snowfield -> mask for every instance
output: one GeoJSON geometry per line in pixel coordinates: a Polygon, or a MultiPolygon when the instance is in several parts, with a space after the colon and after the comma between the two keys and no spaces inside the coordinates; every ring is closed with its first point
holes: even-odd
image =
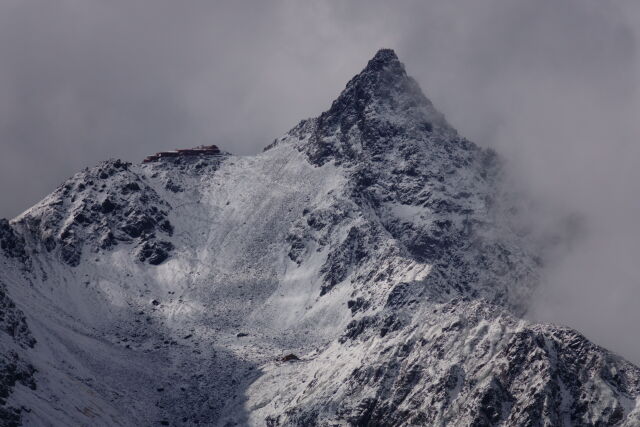
{"type": "Polygon", "coordinates": [[[256,156],[221,155],[168,158],[137,165],[112,159],[76,174],[41,202],[10,222],[0,222],[0,425],[107,426],[173,425],[364,426],[448,425],[485,426],[640,425],[640,369],[567,328],[522,321],[545,255],[539,237],[518,228],[518,202],[506,193],[498,156],[460,137],[423,94],[392,51],[383,48],[350,83],[329,109],[317,118],[305,120],[256,156]]]}

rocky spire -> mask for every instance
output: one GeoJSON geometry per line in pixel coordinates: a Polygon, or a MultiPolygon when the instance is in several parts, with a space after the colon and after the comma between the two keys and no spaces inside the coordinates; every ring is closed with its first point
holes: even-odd
{"type": "Polygon", "coordinates": [[[424,95],[416,81],[406,73],[405,68],[392,49],[380,49],[361,72],[351,79],[331,107],[316,119],[304,122],[292,130],[293,134],[304,140],[303,135],[312,131],[313,135],[306,148],[313,162],[320,165],[330,158],[352,157],[359,151],[377,152],[388,149],[393,143],[394,139],[410,140],[418,143],[436,134],[451,139],[457,135],[456,131],[447,123],[443,115],[435,109],[430,100],[424,95]]]}
{"type": "Polygon", "coordinates": [[[357,79],[383,74],[400,79],[407,77],[403,64],[399,60],[395,52],[391,49],[380,49],[375,55],[367,64],[367,65],[359,75],[352,79],[352,82],[357,79]]]}
{"type": "Polygon", "coordinates": [[[415,126],[428,130],[434,127],[449,128],[444,118],[433,106],[423,93],[414,79],[408,76],[403,65],[393,50],[389,49],[380,49],[361,72],[349,81],[342,93],[332,104],[331,108],[321,116],[321,120],[325,123],[331,125],[340,122],[343,132],[355,124],[364,120],[401,123],[406,127],[411,128],[415,126]]]}

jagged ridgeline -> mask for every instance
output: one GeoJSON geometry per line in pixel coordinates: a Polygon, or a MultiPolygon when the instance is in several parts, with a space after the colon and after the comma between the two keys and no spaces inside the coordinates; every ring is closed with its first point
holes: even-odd
{"type": "Polygon", "coordinates": [[[156,153],[137,165],[113,159],[76,174],[41,202],[11,221],[0,221],[0,425],[106,425],[405,426],[410,425],[501,426],[640,426],[640,370],[568,328],[532,323],[522,319],[545,257],[536,236],[517,228],[519,202],[505,189],[499,156],[459,136],[408,75],[393,51],[384,48],[354,77],[325,113],[300,123],[256,156],[234,156],[210,146],[156,153]]]}

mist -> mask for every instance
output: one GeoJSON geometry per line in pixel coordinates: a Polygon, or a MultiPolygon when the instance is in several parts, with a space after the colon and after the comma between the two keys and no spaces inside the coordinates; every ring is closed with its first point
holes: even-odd
{"type": "Polygon", "coordinates": [[[514,178],[545,205],[541,226],[552,215],[577,214],[584,219],[584,232],[562,256],[550,263],[529,314],[532,319],[566,324],[634,362],[640,364],[640,342],[634,329],[640,320],[640,296],[640,170],[640,92],[640,7],[633,1],[559,0],[473,0],[384,2],[380,1],[322,2],[210,2],[64,0],[60,2],[11,0],[0,3],[0,192],[0,216],[13,217],[49,193],[68,176],[107,157],[137,162],[155,151],[213,143],[230,152],[243,155],[256,153],[301,120],[325,110],[347,82],[381,46],[393,48],[428,96],[463,135],[485,147],[492,147],[505,157],[514,178]]]}

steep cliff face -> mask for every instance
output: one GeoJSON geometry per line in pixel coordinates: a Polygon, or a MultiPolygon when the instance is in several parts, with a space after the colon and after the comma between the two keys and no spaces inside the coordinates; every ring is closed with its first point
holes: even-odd
{"type": "Polygon", "coordinates": [[[640,421],[640,370],[568,329],[519,320],[536,285],[542,256],[536,237],[519,230],[515,201],[504,195],[499,157],[459,136],[409,77],[393,51],[382,49],[348,85],[329,110],[316,118],[305,120],[257,156],[169,157],[138,165],[111,160],[75,175],[44,200],[11,222],[0,222],[0,248],[3,314],[0,318],[0,348],[7,357],[0,371],[7,379],[0,390],[7,423],[59,425],[637,425],[640,421]]]}

